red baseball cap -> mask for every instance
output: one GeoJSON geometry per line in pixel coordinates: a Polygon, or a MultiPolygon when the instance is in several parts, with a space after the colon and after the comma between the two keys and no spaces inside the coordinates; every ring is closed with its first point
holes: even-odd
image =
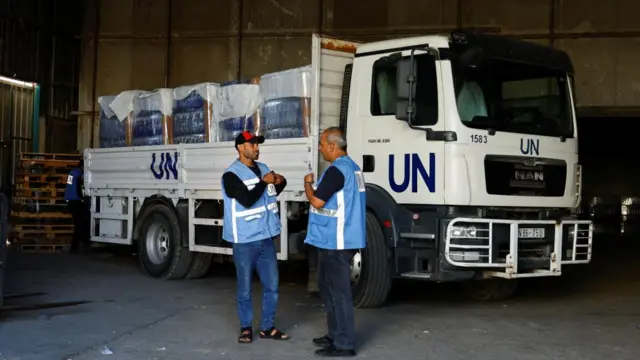
{"type": "Polygon", "coordinates": [[[247,131],[243,131],[236,137],[235,142],[235,146],[237,147],[239,145],[247,142],[255,144],[260,144],[264,143],[265,139],[264,136],[257,136],[252,133],[253,132],[247,131]]]}

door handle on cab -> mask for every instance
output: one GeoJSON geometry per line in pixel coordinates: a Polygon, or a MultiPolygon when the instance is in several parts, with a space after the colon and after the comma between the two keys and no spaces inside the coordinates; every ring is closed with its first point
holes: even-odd
{"type": "Polygon", "coordinates": [[[363,166],[362,171],[365,173],[370,172],[374,172],[375,168],[375,157],[372,155],[363,155],[363,166]]]}

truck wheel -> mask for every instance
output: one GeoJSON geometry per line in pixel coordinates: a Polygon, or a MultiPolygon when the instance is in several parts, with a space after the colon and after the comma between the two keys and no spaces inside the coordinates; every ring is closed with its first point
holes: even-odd
{"type": "Polygon", "coordinates": [[[186,276],[187,279],[199,279],[203,277],[207,274],[211,267],[213,258],[213,254],[207,253],[192,253],[192,263],[190,268],[186,276]]]}
{"type": "Polygon", "coordinates": [[[480,301],[501,300],[505,300],[513,296],[518,286],[518,280],[496,279],[488,279],[486,280],[473,280],[465,283],[465,289],[468,295],[471,299],[480,301]]]}
{"type": "Polygon", "coordinates": [[[160,278],[167,280],[181,279],[185,277],[190,267],[192,258],[190,251],[182,246],[180,226],[178,218],[173,210],[164,204],[151,204],[144,212],[139,220],[142,224],[138,246],[139,257],[143,271],[151,277],[160,278]]]}
{"type": "Polygon", "coordinates": [[[361,250],[352,258],[351,265],[352,293],[354,301],[354,305],[358,308],[373,308],[382,306],[386,301],[391,288],[392,281],[391,272],[391,252],[385,242],[381,227],[376,217],[371,213],[367,211],[366,218],[367,246],[361,250]]]}

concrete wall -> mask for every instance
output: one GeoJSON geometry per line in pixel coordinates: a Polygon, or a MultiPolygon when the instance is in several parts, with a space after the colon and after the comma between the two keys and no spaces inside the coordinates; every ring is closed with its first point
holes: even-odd
{"type": "Polygon", "coordinates": [[[457,27],[475,27],[552,45],[568,52],[573,58],[577,73],[578,102],[580,107],[592,112],[610,109],[640,109],[640,72],[634,71],[633,64],[640,60],[640,23],[634,19],[640,4],[632,0],[618,0],[591,2],[587,0],[87,0],[84,25],[79,97],[79,110],[86,113],[79,118],[79,148],[90,146],[92,134],[96,136],[97,129],[91,130],[91,114],[98,109],[96,97],[131,89],[148,89],[177,86],[205,81],[224,81],[307,64],[310,60],[310,33],[318,31],[335,36],[364,41],[449,31],[457,27]],[[96,58],[96,28],[98,32],[96,58]]]}

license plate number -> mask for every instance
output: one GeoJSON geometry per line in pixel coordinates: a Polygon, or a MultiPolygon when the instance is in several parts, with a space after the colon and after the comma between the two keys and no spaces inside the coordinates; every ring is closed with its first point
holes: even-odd
{"type": "Polygon", "coordinates": [[[519,238],[524,238],[528,239],[535,238],[544,238],[545,236],[545,228],[520,228],[518,229],[519,233],[519,238]]]}

